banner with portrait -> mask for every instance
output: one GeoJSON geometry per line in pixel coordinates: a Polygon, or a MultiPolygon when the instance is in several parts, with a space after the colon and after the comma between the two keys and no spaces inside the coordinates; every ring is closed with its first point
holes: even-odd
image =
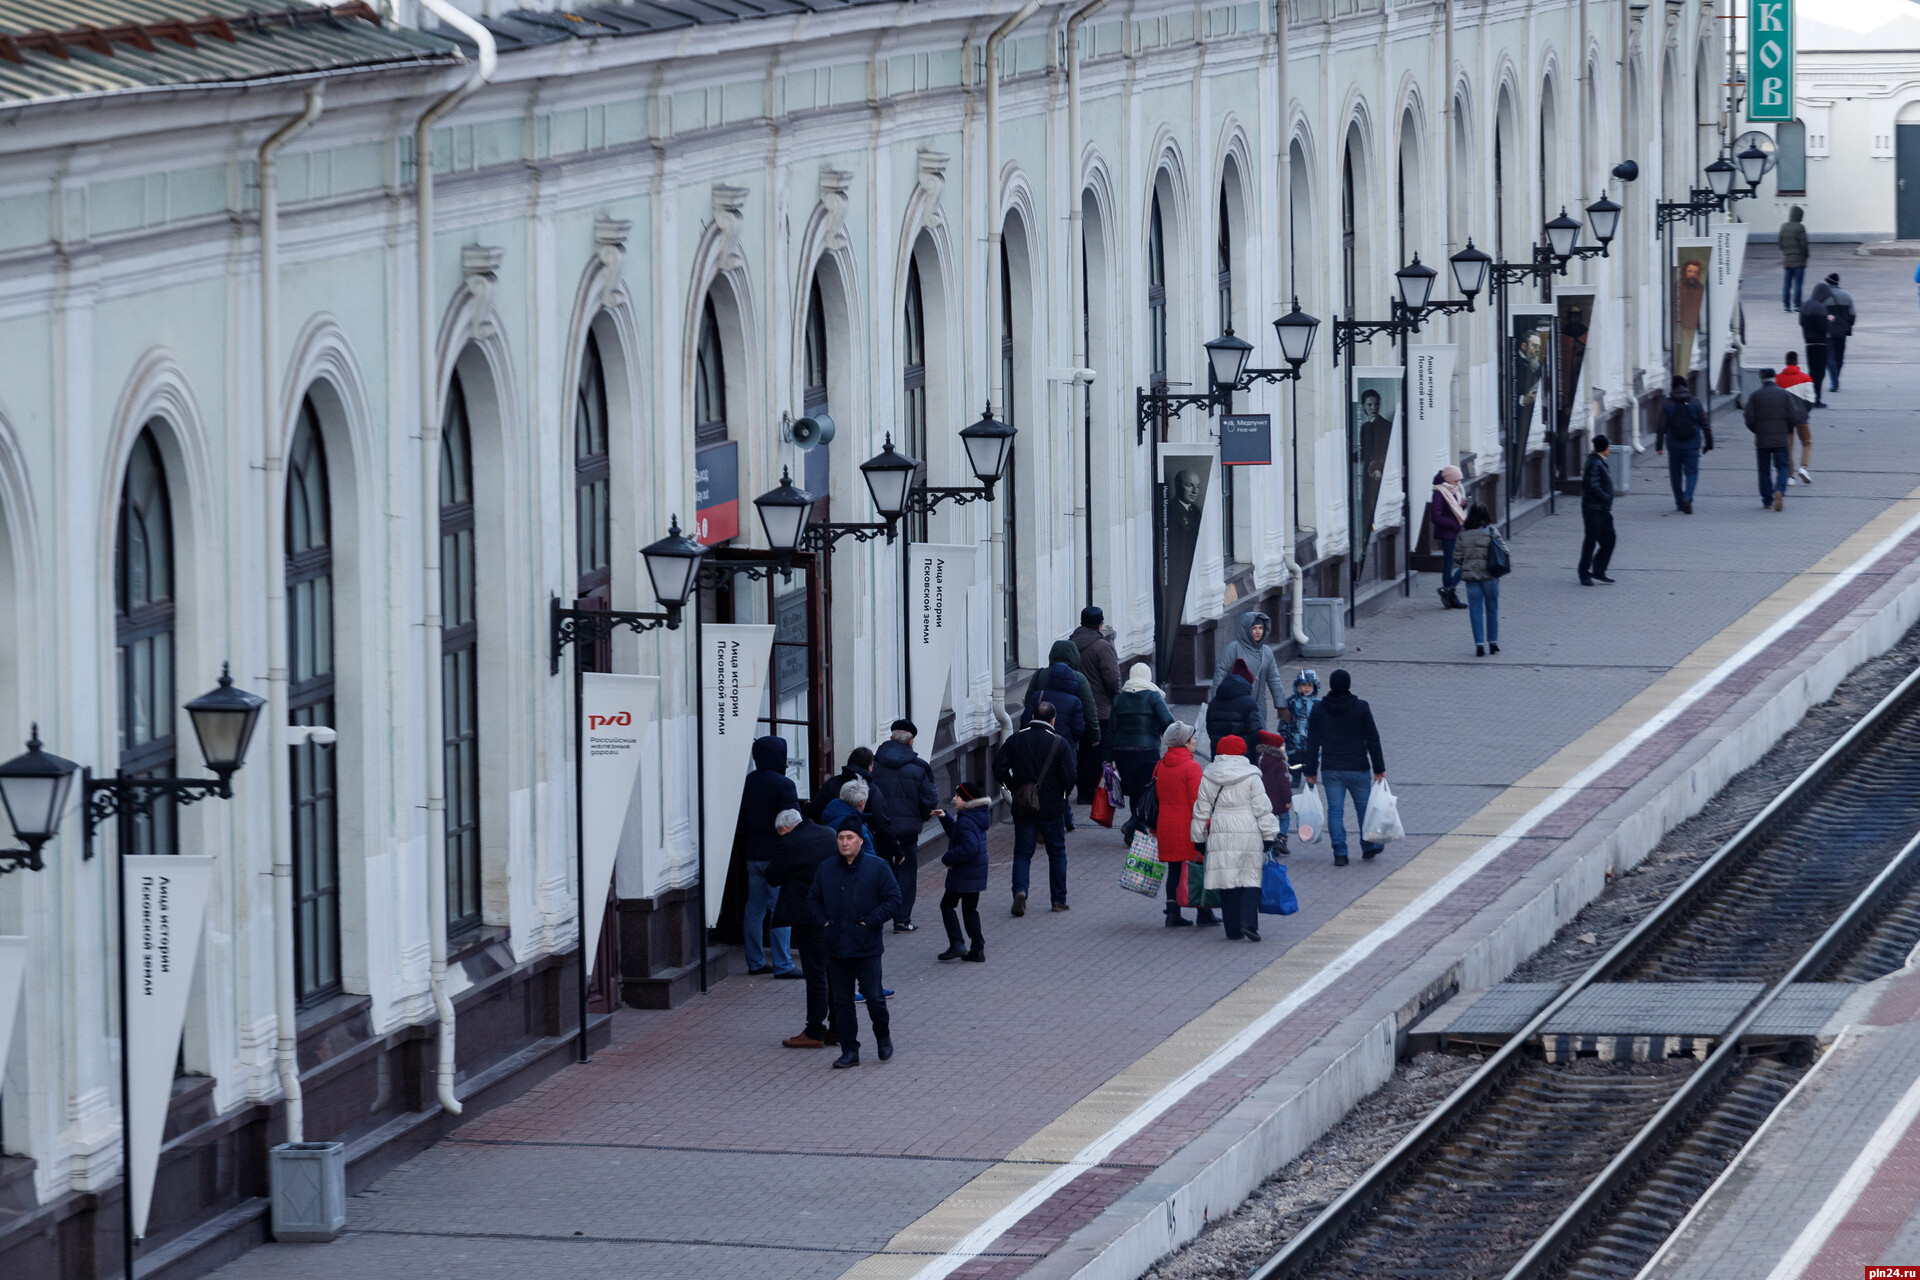
{"type": "Polygon", "coordinates": [[[1555,304],[1557,308],[1557,363],[1554,371],[1553,430],[1557,441],[1563,442],[1571,428],[1575,408],[1578,404],[1579,388],[1596,302],[1597,286],[1558,286],[1555,291],[1555,304]]]}
{"type": "Polygon", "coordinates": [[[1711,237],[1683,238],[1674,240],[1674,254],[1670,264],[1670,313],[1671,376],[1686,377],[1698,362],[1705,363],[1708,340],[1701,337],[1701,328],[1708,321],[1707,301],[1715,240],[1711,237]]]}
{"type": "Polygon", "coordinates": [[[742,784],[750,767],[752,746],[767,685],[772,644],[777,627],[769,624],[706,624],[701,627],[699,654],[704,785],[701,800],[704,829],[702,835],[706,922],[710,928],[717,924],[728,875],[740,807],[742,784]]]}
{"type": "Polygon", "coordinates": [[[582,674],[581,716],[584,747],[580,761],[582,808],[582,860],[581,911],[586,960],[590,977],[600,949],[597,945],[616,860],[628,827],[646,739],[653,727],[660,677],[590,672],[582,674]]]}
{"type": "Polygon", "coordinates": [[[1385,487],[1389,458],[1395,455],[1403,373],[1399,366],[1355,366],[1351,372],[1352,403],[1349,408],[1349,493],[1358,497],[1349,507],[1351,554],[1355,577],[1364,566],[1368,540],[1378,525],[1378,508],[1385,487]]]}
{"type": "Polygon", "coordinates": [[[1544,432],[1546,406],[1552,402],[1553,372],[1553,333],[1558,313],[1555,303],[1515,303],[1509,308],[1509,329],[1506,342],[1507,398],[1504,415],[1509,500],[1519,493],[1525,461],[1536,435],[1544,432]]]}
{"type": "Polygon", "coordinates": [[[1159,550],[1156,578],[1158,608],[1156,616],[1156,674],[1163,680],[1170,668],[1174,640],[1180,627],[1201,531],[1207,494],[1215,461],[1211,447],[1167,444],[1160,446],[1159,500],[1155,511],[1159,550]]]}

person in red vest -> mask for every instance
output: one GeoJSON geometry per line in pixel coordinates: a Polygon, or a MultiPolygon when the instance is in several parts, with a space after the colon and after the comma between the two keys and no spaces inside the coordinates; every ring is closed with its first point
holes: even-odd
{"type": "MultiPolygon", "coordinates": [[[[1784,367],[1775,380],[1775,384],[1810,405],[1815,402],[1818,388],[1812,377],[1797,365],[1797,351],[1787,351],[1784,367]]],[[[1789,479],[1789,483],[1811,484],[1810,465],[1812,442],[1811,428],[1809,422],[1796,425],[1796,434],[1801,446],[1801,459],[1798,467],[1789,479]]]]}

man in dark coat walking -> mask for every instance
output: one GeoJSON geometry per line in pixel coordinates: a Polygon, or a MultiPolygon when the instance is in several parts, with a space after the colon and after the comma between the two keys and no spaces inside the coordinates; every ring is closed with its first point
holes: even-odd
{"type": "Polygon", "coordinates": [[[1677,509],[1684,514],[1692,514],[1692,503],[1704,441],[1706,414],[1699,401],[1692,395],[1685,378],[1675,377],[1672,381],[1672,388],[1662,407],[1661,418],[1655,434],[1655,454],[1668,454],[1670,483],[1677,509]]]}
{"type": "MultiPolygon", "coordinates": [[[[1385,781],[1384,759],[1379,734],[1368,703],[1352,695],[1350,673],[1338,668],[1330,674],[1329,694],[1318,702],[1311,713],[1304,752],[1303,781],[1310,788],[1323,773],[1326,779],[1328,830],[1335,866],[1348,865],[1344,811],[1345,797],[1352,796],[1358,822],[1363,823],[1373,784],[1385,781]]],[[[1372,859],[1385,847],[1361,840],[1363,859],[1372,859]]]]}
{"type": "Polygon", "coordinates": [[[1013,916],[1025,915],[1032,861],[1037,841],[1044,837],[1048,852],[1050,896],[1054,912],[1067,910],[1067,862],[1064,839],[1067,791],[1073,787],[1078,766],[1072,741],[1056,729],[1056,713],[1051,701],[1040,701],[1028,726],[1007,738],[995,756],[995,778],[1014,794],[1015,847],[1012,874],[1013,916]],[[1033,787],[1034,805],[1030,810],[1021,799],[1025,787],[1033,787]]]}
{"type": "Polygon", "coordinates": [[[1797,310],[1803,302],[1802,284],[1809,255],[1809,239],[1803,222],[1804,212],[1799,205],[1790,206],[1788,220],[1781,225],[1778,232],[1778,246],[1784,271],[1783,286],[1783,308],[1789,312],[1797,310]]]}
{"type": "Polygon", "coordinates": [[[1581,585],[1592,585],[1596,582],[1612,585],[1615,581],[1606,574],[1616,539],[1611,509],[1614,496],[1611,467],[1608,458],[1611,443],[1604,434],[1595,434],[1592,443],[1593,448],[1584,465],[1581,483],[1581,507],[1584,525],[1584,532],[1578,570],[1581,585]]]}
{"type": "Polygon", "coordinates": [[[783,811],[799,808],[796,785],[786,773],[787,743],[783,738],[769,735],[756,739],[751,748],[755,769],[748,774],[743,786],[737,831],[743,858],[746,863],[748,888],[744,922],[745,954],[749,974],[799,978],[791,957],[787,930],[780,928],[770,930],[770,947],[762,942],[762,931],[777,902],[778,891],[769,886],[765,873],[776,846],[775,817],[783,811]]]}
{"type": "Polygon", "coordinates": [[[1813,381],[1815,395],[1813,407],[1826,407],[1822,393],[1825,385],[1828,357],[1828,337],[1831,325],[1828,309],[1828,297],[1831,291],[1823,286],[1816,286],[1799,309],[1798,319],[1802,332],[1806,369],[1813,381]]]}
{"type": "Polygon", "coordinates": [[[788,1048],[813,1048],[836,1042],[830,1024],[829,977],[824,941],[812,918],[809,901],[812,885],[819,867],[837,856],[836,834],[790,808],[776,817],[777,843],[765,873],[766,881],[781,892],[773,916],[775,926],[788,926],[793,953],[798,957],[806,985],[806,1025],[802,1032],[781,1042],[788,1048]]]}
{"type": "Polygon", "coordinates": [[[1856,312],[1852,294],[1840,287],[1840,277],[1837,272],[1828,274],[1823,283],[1829,291],[1826,300],[1828,312],[1828,343],[1826,367],[1830,391],[1838,392],[1840,372],[1844,364],[1847,341],[1855,326],[1856,312]]]}
{"type": "Polygon", "coordinates": [[[899,889],[893,873],[880,859],[863,854],[864,833],[858,818],[845,818],[836,834],[837,857],[818,866],[808,898],[810,913],[826,951],[833,1024],[842,1052],[832,1065],[836,1068],[854,1067],[860,1062],[855,1003],[856,983],[869,1011],[879,1058],[884,1062],[893,1055],[889,1015],[882,981],[883,927],[899,906],[899,889]]]}
{"type": "Polygon", "coordinates": [[[1784,498],[1790,475],[1791,446],[1796,426],[1808,421],[1808,406],[1800,398],[1775,384],[1776,371],[1770,367],[1761,371],[1762,385],[1748,397],[1744,412],[1746,426],[1754,435],[1762,508],[1780,512],[1784,510],[1784,498]]]}
{"type": "Polygon", "coordinates": [[[890,730],[890,738],[875,751],[871,786],[874,794],[868,809],[888,828],[898,846],[893,864],[901,895],[901,906],[894,919],[893,931],[903,933],[917,930],[911,919],[917,888],[917,841],[927,821],[940,812],[931,767],[912,748],[918,729],[909,719],[895,719],[890,730]]]}
{"type": "Polygon", "coordinates": [[[1080,670],[1091,688],[1095,705],[1089,712],[1097,721],[1098,745],[1080,752],[1078,779],[1078,801],[1090,805],[1102,774],[1102,764],[1108,756],[1106,745],[1110,737],[1112,700],[1122,691],[1123,682],[1116,652],[1104,632],[1104,612],[1099,606],[1089,605],[1081,611],[1080,624],[1068,637],[1080,653],[1080,670]]]}
{"type": "Polygon", "coordinates": [[[874,752],[863,746],[855,748],[848,753],[844,767],[839,773],[823,781],[802,808],[804,815],[816,823],[825,823],[824,811],[831,802],[839,797],[842,787],[849,781],[856,779],[871,783],[874,752]]]}

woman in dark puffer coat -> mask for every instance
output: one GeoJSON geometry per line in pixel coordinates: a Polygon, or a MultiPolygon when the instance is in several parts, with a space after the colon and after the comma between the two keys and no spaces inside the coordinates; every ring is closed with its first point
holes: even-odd
{"type": "Polygon", "coordinates": [[[1151,680],[1151,671],[1145,663],[1135,663],[1131,668],[1128,679],[1112,703],[1109,746],[1130,808],[1134,807],[1150,781],[1160,754],[1161,735],[1174,719],[1161,691],[1151,680]]]}

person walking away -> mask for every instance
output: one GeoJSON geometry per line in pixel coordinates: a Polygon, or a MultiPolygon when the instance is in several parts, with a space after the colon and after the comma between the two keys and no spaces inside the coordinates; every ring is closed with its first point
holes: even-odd
{"type": "Polygon", "coordinates": [[[1784,499],[1789,480],[1790,448],[1796,424],[1808,421],[1808,408],[1799,398],[1777,386],[1774,368],[1761,370],[1762,385],[1748,397],[1744,412],[1745,425],[1754,435],[1762,508],[1780,512],[1784,510],[1784,499]]]}
{"type": "Polygon", "coordinates": [[[1113,701],[1123,688],[1116,651],[1104,631],[1104,612],[1099,606],[1089,605],[1081,611],[1080,625],[1068,636],[1080,655],[1079,670],[1083,673],[1091,689],[1093,702],[1086,710],[1091,728],[1097,729],[1097,740],[1084,745],[1079,759],[1078,803],[1092,804],[1094,790],[1100,785],[1103,762],[1111,751],[1110,728],[1113,701]]]}
{"type": "Polygon", "coordinates": [[[1192,814],[1203,778],[1203,769],[1192,753],[1193,727],[1177,720],[1162,733],[1163,754],[1154,771],[1153,780],[1158,810],[1155,829],[1159,860],[1168,865],[1165,914],[1166,927],[1190,927],[1195,924],[1208,925],[1219,922],[1211,910],[1200,906],[1195,920],[1185,919],[1177,900],[1175,886],[1183,864],[1201,861],[1201,854],[1191,837],[1192,814]]]}
{"type": "Polygon", "coordinates": [[[1435,540],[1441,545],[1443,564],[1438,594],[1445,609],[1464,607],[1456,591],[1460,578],[1456,558],[1456,542],[1464,525],[1466,505],[1461,485],[1462,473],[1459,468],[1448,465],[1435,475],[1429,507],[1429,520],[1435,540]]]}
{"type": "Polygon", "coordinates": [[[1809,255],[1809,240],[1803,221],[1804,211],[1799,205],[1790,206],[1787,221],[1781,224],[1778,233],[1778,244],[1784,272],[1783,287],[1783,309],[1790,312],[1797,310],[1802,304],[1802,286],[1809,255]]]}
{"type": "Polygon", "coordinates": [[[1280,716],[1280,730],[1287,740],[1288,761],[1291,768],[1297,771],[1304,748],[1311,712],[1319,699],[1320,686],[1317,672],[1312,669],[1300,669],[1297,673],[1286,707],[1280,716]]]}
{"type": "Polygon", "coordinates": [[[1272,842],[1274,855],[1284,859],[1288,853],[1287,820],[1285,816],[1290,810],[1293,790],[1290,765],[1284,736],[1276,732],[1263,730],[1259,734],[1255,757],[1269,803],[1280,823],[1279,833],[1272,842]]]}
{"type": "Polygon", "coordinates": [[[957,785],[951,801],[951,812],[942,812],[939,817],[948,837],[948,847],[941,860],[948,870],[940,908],[949,946],[937,959],[984,962],[984,937],[978,909],[980,894],[988,887],[988,835],[992,821],[992,799],[978,782],[957,785]],[[965,937],[960,929],[964,918],[965,937]]]}
{"type": "MultiPolygon", "coordinates": [[[[1363,823],[1373,783],[1385,782],[1385,767],[1380,738],[1368,703],[1352,695],[1350,673],[1337,668],[1329,678],[1329,694],[1318,703],[1311,717],[1303,767],[1305,784],[1311,787],[1324,772],[1328,815],[1328,830],[1335,866],[1349,865],[1343,803],[1351,795],[1358,822],[1363,823]]],[[[1361,839],[1362,859],[1372,859],[1385,847],[1361,839]]]]}
{"type": "Polygon", "coordinates": [[[1271,620],[1267,614],[1257,611],[1240,615],[1236,638],[1228,642],[1217,655],[1215,674],[1208,695],[1209,701],[1216,696],[1221,685],[1233,671],[1236,662],[1243,662],[1256,699],[1268,695],[1277,711],[1286,695],[1286,685],[1277,659],[1268,643],[1272,630],[1271,620]]]}
{"type": "Polygon", "coordinates": [[[838,797],[828,803],[823,812],[822,824],[837,832],[849,816],[860,822],[863,835],[863,852],[868,856],[879,858],[890,867],[897,856],[895,843],[889,827],[881,822],[871,820],[868,810],[872,787],[864,780],[856,778],[844,784],[838,797]]]}
{"type": "Polygon", "coordinates": [[[1071,741],[1078,743],[1083,735],[1086,709],[1077,693],[1082,677],[1065,662],[1056,662],[1046,671],[1044,681],[1040,687],[1029,691],[1022,723],[1031,723],[1042,701],[1055,708],[1058,727],[1071,741]]]}
{"type": "Polygon", "coordinates": [[[1857,318],[1852,295],[1841,287],[1839,273],[1828,274],[1824,283],[1829,288],[1828,303],[1828,332],[1827,373],[1830,391],[1838,392],[1840,373],[1844,363],[1847,341],[1853,330],[1857,318]]]}
{"type": "Polygon", "coordinates": [[[1012,793],[1015,839],[1012,878],[1012,916],[1025,915],[1031,863],[1038,841],[1045,840],[1049,861],[1049,889],[1053,912],[1069,910],[1067,902],[1067,863],[1064,820],[1068,807],[1066,793],[1073,787],[1078,767],[1072,742],[1056,726],[1057,709],[1049,701],[1038,702],[1029,725],[1005,739],[995,759],[995,778],[1012,793]]]}
{"type": "Polygon", "coordinates": [[[822,823],[832,829],[833,823],[826,823],[823,816],[825,808],[839,796],[845,784],[857,778],[870,784],[874,754],[871,749],[863,746],[849,751],[844,768],[837,774],[825,780],[802,807],[803,814],[815,823],[822,823]]]}
{"type": "Polygon", "coordinates": [[[745,956],[748,974],[798,979],[800,975],[791,958],[790,937],[785,929],[767,927],[776,906],[778,891],[768,884],[765,873],[778,841],[774,819],[782,812],[800,807],[795,782],[786,774],[787,742],[772,735],[757,738],[750,749],[755,767],[743,783],[737,828],[747,871],[747,899],[743,924],[745,956]]]}
{"type": "MultiPolygon", "coordinates": [[[[1811,407],[1815,398],[1816,389],[1811,378],[1797,363],[1798,352],[1788,350],[1785,354],[1785,363],[1775,379],[1775,385],[1791,393],[1811,407]]],[[[1789,478],[1789,483],[1813,484],[1810,469],[1812,438],[1810,422],[1801,422],[1794,427],[1801,446],[1801,462],[1789,478]]]]}
{"type": "Polygon", "coordinates": [[[1828,287],[1818,284],[1799,309],[1798,318],[1802,333],[1804,351],[1807,359],[1806,368],[1812,380],[1814,392],[1813,408],[1826,407],[1822,394],[1828,356],[1828,336],[1830,324],[1826,303],[1828,287]]]}
{"type": "Polygon", "coordinates": [[[894,1054],[882,969],[883,927],[899,906],[899,887],[890,867],[864,851],[864,831],[857,816],[842,820],[836,835],[837,857],[819,866],[807,899],[814,924],[820,930],[827,959],[833,1025],[842,1051],[833,1068],[847,1068],[859,1065],[858,1025],[854,1006],[856,984],[870,1015],[878,1057],[885,1062],[894,1054]]]}
{"type": "Polygon", "coordinates": [[[1460,545],[1463,575],[1468,593],[1469,616],[1477,655],[1498,654],[1500,581],[1487,567],[1494,532],[1491,512],[1483,504],[1475,503],[1470,510],[1460,545]]]}
{"type": "MultiPolygon", "coordinates": [[[[1063,662],[1070,667],[1076,678],[1076,687],[1073,691],[1081,709],[1084,728],[1073,729],[1071,739],[1079,753],[1098,745],[1100,728],[1093,686],[1084,669],[1079,647],[1070,638],[1055,641],[1049,650],[1048,663],[1049,681],[1052,665],[1063,662]]],[[[1042,683],[1037,671],[1029,685],[1028,711],[1038,702],[1033,696],[1033,685],[1042,683]]],[[[1066,710],[1056,699],[1050,698],[1062,716],[1061,727],[1067,728],[1066,710]]],[[[1066,830],[1074,830],[1073,814],[1070,807],[1066,814],[1066,830]]],[[[1088,792],[1081,802],[1090,803],[1092,795],[1088,792]]]]}
{"type": "Polygon", "coordinates": [[[1174,720],[1162,692],[1152,681],[1150,668],[1144,663],[1135,663],[1130,668],[1127,681],[1113,701],[1109,729],[1102,733],[1120,776],[1122,789],[1130,810],[1136,807],[1153,776],[1153,770],[1160,756],[1162,734],[1174,720]]]}
{"type": "Polygon", "coordinates": [[[1606,574],[1615,545],[1616,537],[1611,509],[1614,497],[1611,466],[1609,460],[1610,442],[1604,434],[1596,434],[1592,441],[1592,451],[1584,464],[1581,483],[1581,507],[1584,531],[1578,570],[1581,585],[1592,585],[1596,582],[1612,585],[1615,581],[1606,574]]]}
{"type": "Polygon", "coordinates": [[[1691,514],[1706,425],[1705,409],[1692,394],[1685,378],[1674,377],[1669,395],[1664,401],[1660,420],[1655,436],[1656,455],[1667,453],[1671,487],[1677,510],[1685,514],[1691,514]]]}
{"type": "Polygon", "coordinates": [[[918,840],[927,821],[940,813],[931,766],[913,750],[918,727],[903,717],[892,722],[889,739],[875,751],[871,786],[876,819],[888,827],[897,849],[893,864],[901,891],[901,906],[894,919],[894,932],[907,934],[917,929],[911,918],[916,897],[918,840]]]}
{"type": "Polygon", "coordinates": [[[1255,741],[1264,724],[1262,709],[1246,664],[1237,660],[1230,674],[1218,687],[1206,710],[1206,729],[1214,745],[1212,755],[1219,756],[1221,739],[1230,736],[1238,738],[1242,742],[1241,754],[1249,754],[1245,744],[1255,741]]]}
{"type": "Polygon", "coordinates": [[[798,810],[789,809],[776,816],[777,843],[765,873],[768,883],[780,891],[772,921],[789,929],[793,954],[797,956],[806,986],[806,1023],[801,1033],[783,1040],[785,1048],[814,1048],[837,1042],[832,1030],[827,961],[823,937],[813,921],[809,904],[813,881],[820,866],[838,856],[835,832],[804,818],[798,810]]]}
{"type": "Polygon", "coordinates": [[[1216,741],[1215,759],[1206,767],[1190,821],[1190,837],[1196,845],[1205,845],[1205,889],[1219,894],[1226,939],[1258,941],[1258,903],[1266,849],[1279,833],[1279,824],[1268,797],[1260,769],[1247,757],[1247,744],[1230,735],[1216,741]]]}

